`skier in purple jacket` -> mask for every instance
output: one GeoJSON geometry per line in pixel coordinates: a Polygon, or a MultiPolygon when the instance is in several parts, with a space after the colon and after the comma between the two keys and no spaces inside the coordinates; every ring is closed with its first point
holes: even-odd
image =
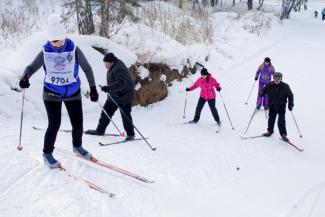
{"type": "MultiPolygon", "coordinates": [[[[259,77],[259,84],[258,93],[260,93],[264,86],[270,82],[273,74],[274,74],[275,70],[272,64],[271,65],[271,60],[268,56],[264,59],[264,63],[263,63],[259,66],[255,76],[255,80],[258,80],[259,77]]],[[[266,95],[262,97],[258,95],[256,105],[257,109],[261,109],[260,108],[263,104],[264,109],[267,110],[268,108],[268,96],[266,95]]]]}

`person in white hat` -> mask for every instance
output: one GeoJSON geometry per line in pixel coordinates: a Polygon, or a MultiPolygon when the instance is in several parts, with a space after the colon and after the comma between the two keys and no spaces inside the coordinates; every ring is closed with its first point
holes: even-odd
{"type": "Polygon", "coordinates": [[[28,88],[30,85],[29,80],[31,76],[43,66],[44,72],[43,95],[43,99],[47,113],[48,119],[48,126],[45,135],[43,152],[44,162],[51,168],[60,168],[61,165],[53,156],[54,145],[61,121],[61,111],[63,101],[68,112],[72,128],[72,139],[73,151],[82,157],[89,160],[93,158],[91,154],[82,147],[83,121],[82,107],[80,89],[79,67],[80,65],[87,78],[90,88],[90,95],[91,101],[98,101],[98,94],[92,69],[80,48],[74,45],[73,41],[67,37],[66,29],[60,21],[60,15],[53,14],[48,19],[48,41],[44,44],[43,49],[36,57],[31,64],[26,67],[19,83],[21,88],[28,88]]]}

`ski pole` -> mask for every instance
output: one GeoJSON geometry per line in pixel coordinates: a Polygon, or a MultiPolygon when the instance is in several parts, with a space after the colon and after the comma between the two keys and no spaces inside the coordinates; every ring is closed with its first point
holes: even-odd
{"type": "Polygon", "coordinates": [[[294,120],[295,124],[300,135],[299,135],[302,139],[302,135],[299,129],[298,125],[294,116],[293,112],[291,111],[292,116],[294,120]]]}
{"type": "Polygon", "coordinates": [[[233,131],[234,129],[234,128],[231,121],[230,117],[225,104],[222,96],[221,92],[219,92],[221,98],[225,109],[226,113],[228,117],[228,119],[231,125],[232,129],[233,131]]]}
{"type": "MultiPolygon", "coordinates": [[[[103,106],[100,104],[101,103],[97,101],[98,104],[101,109],[110,121],[110,123],[111,121],[118,132],[119,132],[120,136],[125,137],[125,132],[121,132],[120,130],[109,115],[107,113],[103,106]]],[[[83,95],[87,98],[89,98],[89,92],[84,93],[83,91],[83,95]]]]}
{"type": "Polygon", "coordinates": [[[248,103],[248,101],[254,88],[256,81],[257,80],[255,80],[251,89],[248,97],[245,103],[246,106],[248,103]]]}
{"type": "Polygon", "coordinates": [[[185,113],[186,111],[187,99],[188,92],[186,92],[185,101],[184,109],[183,114],[183,118],[186,118],[185,113]]]}
{"type": "Polygon", "coordinates": [[[25,95],[25,89],[23,89],[22,100],[21,116],[20,121],[20,130],[19,143],[17,147],[17,148],[20,152],[23,148],[22,143],[21,145],[22,132],[23,116],[24,107],[25,95]]]}
{"type": "Polygon", "coordinates": [[[251,117],[248,125],[244,134],[246,134],[250,125],[255,114],[257,110],[257,106],[256,106],[254,111],[251,117]]]}
{"type": "Polygon", "coordinates": [[[153,151],[154,151],[158,148],[153,148],[147,140],[141,133],[133,123],[126,115],[119,105],[118,104],[112,97],[108,92],[107,94],[111,100],[112,100],[114,104],[116,104],[120,111],[122,115],[126,118],[128,122],[132,124],[132,125],[140,135],[142,138],[147,144],[151,149],[153,151]]]}
{"type": "Polygon", "coordinates": [[[118,132],[119,132],[120,136],[125,137],[125,132],[121,132],[120,130],[109,115],[107,113],[103,106],[100,104],[101,103],[97,101],[97,102],[99,106],[102,110],[106,116],[107,116],[110,121],[110,123],[111,121],[118,132]]]}

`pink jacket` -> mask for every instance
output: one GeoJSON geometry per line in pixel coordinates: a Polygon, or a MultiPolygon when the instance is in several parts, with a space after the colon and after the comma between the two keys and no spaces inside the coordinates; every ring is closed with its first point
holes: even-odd
{"type": "Polygon", "coordinates": [[[213,88],[220,88],[221,90],[221,86],[220,85],[215,78],[214,79],[210,73],[209,74],[207,78],[207,79],[200,77],[190,88],[191,91],[197,88],[197,87],[201,87],[201,90],[200,97],[204,98],[206,100],[215,99],[216,97],[215,89],[213,88]]]}

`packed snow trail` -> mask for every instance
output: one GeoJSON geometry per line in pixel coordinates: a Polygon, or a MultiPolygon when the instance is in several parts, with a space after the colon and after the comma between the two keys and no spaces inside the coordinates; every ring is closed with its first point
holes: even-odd
{"type": "MultiPolygon", "coordinates": [[[[203,109],[200,121],[195,125],[186,124],[175,127],[169,125],[192,120],[200,91],[191,92],[187,97],[186,119],[181,118],[184,112],[185,88],[196,79],[197,74],[182,82],[174,82],[168,91],[168,96],[164,101],[145,107],[133,107],[134,124],[158,147],[157,152],[151,152],[141,141],[102,148],[98,145],[98,137],[83,135],[83,146],[100,159],[152,178],[156,182],[150,185],[92,168],[76,160],[54,153],[55,157],[74,173],[81,176],[90,177],[103,187],[112,190],[118,197],[114,200],[109,200],[81,183],[76,183],[71,187],[71,178],[61,175],[44,167],[39,168],[19,180],[27,171],[33,168],[30,158],[19,154],[16,148],[18,140],[20,101],[21,95],[10,90],[7,82],[0,80],[1,99],[0,134],[1,143],[0,164],[3,169],[0,173],[1,198],[0,215],[16,217],[20,216],[29,217],[41,216],[58,217],[78,216],[151,217],[209,216],[214,215],[232,217],[277,217],[289,213],[287,217],[298,216],[304,213],[311,214],[311,217],[322,217],[324,213],[320,205],[324,199],[324,191],[317,187],[309,197],[303,195],[316,184],[324,182],[325,148],[323,144],[323,129],[325,105],[323,101],[323,82],[325,78],[323,70],[323,59],[325,30],[323,21],[313,18],[313,10],[324,6],[315,3],[306,11],[292,14],[291,18],[280,25],[275,23],[269,34],[256,37],[248,33],[242,35],[230,45],[235,49],[242,48],[249,57],[227,59],[212,55],[206,65],[223,87],[222,93],[235,129],[232,130],[220,98],[217,96],[217,107],[222,123],[222,130],[217,134],[217,129],[207,105],[203,109]],[[270,57],[276,69],[284,74],[283,80],[289,84],[295,96],[295,104],[294,111],[303,135],[301,140],[294,122],[288,112],[286,116],[288,137],[304,148],[304,152],[299,152],[278,139],[277,125],[273,137],[248,140],[240,140],[255,107],[256,93],[255,89],[247,106],[244,103],[250,90],[257,67],[266,56],[270,57]],[[235,66],[224,71],[219,68],[227,64],[235,66]],[[10,188],[9,193],[4,192],[6,187],[10,188]],[[298,207],[291,210],[293,204],[298,207]]],[[[42,88],[43,72],[38,72],[31,80],[31,86],[26,93],[26,105],[22,142],[25,152],[40,156],[42,151],[44,132],[32,130],[32,126],[45,126],[47,122],[40,92],[42,88]]],[[[100,112],[97,105],[83,98],[84,112],[84,129],[92,129],[96,127],[100,112]]],[[[84,46],[85,53],[96,70],[96,80],[105,80],[105,71],[99,54],[84,46]]],[[[264,111],[255,114],[247,135],[258,135],[265,132],[267,123],[264,111]]],[[[72,150],[71,135],[66,133],[58,133],[56,146],[72,150]]],[[[70,124],[64,108],[61,129],[70,129],[70,124]]],[[[29,62],[32,49],[27,46],[28,56],[20,56],[22,60],[29,62]]],[[[115,140],[110,137],[100,137],[101,142],[109,143],[115,140]]],[[[117,124],[122,124],[120,115],[115,115],[117,124]]],[[[100,99],[102,103],[107,98],[101,94],[100,99]]],[[[13,65],[21,63],[11,59],[13,65]]]]}

